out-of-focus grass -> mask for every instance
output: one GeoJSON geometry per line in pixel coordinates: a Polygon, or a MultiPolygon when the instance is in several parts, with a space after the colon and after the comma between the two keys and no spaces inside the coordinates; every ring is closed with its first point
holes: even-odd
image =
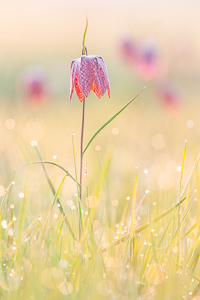
{"type": "MultiPolygon", "coordinates": [[[[81,120],[81,103],[74,97],[73,102],[60,101],[40,110],[30,110],[20,104],[3,106],[0,111],[1,118],[0,129],[1,134],[0,153],[0,180],[1,190],[6,189],[1,195],[0,270],[0,291],[2,299],[101,299],[105,297],[109,299],[199,299],[194,297],[198,291],[200,279],[199,270],[199,165],[195,165],[198,159],[199,148],[198,141],[200,124],[198,111],[189,106],[177,112],[172,113],[162,109],[149,96],[148,87],[136,101],[101,132],[91,144],[84,156],[83,233],[81,241],[76,240],[70,233],[58,203],[52,204],[58,197],[72,230],[77,239],[79,228],[77,190],[76,183],[67,176],[61,185],[65,173],[54,165],[44,165],[56,192],[62,187],[55,199],[49,186],[41,164],[20,167],[25,163],[39,160],[36,149],[31,141],[37,141],[37,148],[43,160],[53,161],[65,167],[75,177],[72,141],[72,132],[75,132],[74,143],[77,165],[79,167],[79,136],[81,120]],[[184,165],[183,158],[185,139],[187,139],[184,165]],[[8,119],[15,120],[15,127],[11,126],[8,119]],[[187,125],[192,116],[194,127],[187,125]],[[182,183],[180,188],[181,173],[182,183]]],[[[103,123],[129,100],[126,94],[122,99],[115,95],[109,100],[104,96],[100,101],[91,95],[86,101],[85,145],[91,136],[103,123]]]]}

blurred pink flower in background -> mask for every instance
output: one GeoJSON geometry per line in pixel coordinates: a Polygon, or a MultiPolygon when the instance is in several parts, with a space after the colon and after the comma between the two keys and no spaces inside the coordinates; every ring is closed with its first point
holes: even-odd
{"type": "Polygon", "coordinates": [[[160,51],[158,46],[156,42],[148,38],[149,39],[137,40],[139,41],[133,40],[130,36],[120,40],[119,49],[121,58],[135,74],[137,78],[143,81],[148,81],[152,86],[155,97],[158,99],[160,104],[166,108],[173,110],[178,110],[183,104],[183,97],[177,87],[173,83],[168,80],[167,67],[166,63],[161,57],[160,51]]]}
{"type": "Polygon", "coordinates": [[[163,66],[163,62],[162,62],[160,57],[159,52],[155,44],[147,42],[144,42],[140,47],[137,64],[136,66],[137,70],[137,73],[138,77],[145,81],[149,81],[163,76],[164,69],[163,66]]]}
{"type": "Polygon", "coordinates": [[[72,95],[75,88],[75,90],[77,95],[80,101],[82,101],[89,95],[90,91],[93,91],[95,95],[99,98],[101,98],[107,90],[108,95],[110,98],[110,87],[109,82],[106,65],[102,57],[98,56],[89,55],[82,55],[81,58],[73,60],[71,64],[70,71],[70,80],[71,78],[70,87],[70,100],[72,99],[72,95]]]}
{"type": "Polygon", "coordinates": [[[155,93],[158,100],[163,106],[168,108],[174,110],[181,108],[183,104],[183,97],[181,94],[180,90],[172,83],[168,81],[163,81],[161,82],[157,82],[155,86],[155,93]]]}
{"type": "Polygon", "coordinates": [[[49,98],[49,92],[47,83],[47,79],[44,72],[42,68],[38,66],[30,66],[24,73],[22,79],[22,88],[24,96],[24,100],[26,101],[26,104],[31,106],[36,107],[42,106],[48,102],[49,98]]]}
{"type": "Polygon", "coordinates": [[[139,53],[138,52],[138,46],[136,42],[132,39],[128,38],[125,38],[121,40],[119,50],[121,58],[123,59],[125,63],[129,64],[129,66],[134,67],[137,62],[139,53]]]}

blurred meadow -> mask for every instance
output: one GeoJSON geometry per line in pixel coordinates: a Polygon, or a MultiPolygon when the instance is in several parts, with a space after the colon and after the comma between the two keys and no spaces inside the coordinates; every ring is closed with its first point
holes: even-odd
{"type": "Polygon", "coordinates": [[[95,299],[175,299],[200,300],[200,268],[199,257],[200,249],[199,190],[200,129],[199,106],[200,54],[199,19],[200,1],[157,1],[139,0],[112,1],[49,0],[37,1],[14,0],[6,1],[0,0],[0,223],[0,299],[95,299]],[[147,86],[132,103],[97,135],[84,154],[83,197],[80,210],[76,181],[65,175],[65,168],[75,179],[79,171],[80,143],[82,105],[75,92],[69,102],[71,60],[81,57],[83,35],[87,16],[89,23],[86,38],[86,44],[89,55],[101,55],[105,60],[110,81],[111,95],[109,100],[107,93],[99,100],[91,91],[86,100],[86,108],[84,142],[85,146],[98,128],[137,95],[142,88],[147,86]],[[41,160],[51,163],[42,164],[41,160]]]}

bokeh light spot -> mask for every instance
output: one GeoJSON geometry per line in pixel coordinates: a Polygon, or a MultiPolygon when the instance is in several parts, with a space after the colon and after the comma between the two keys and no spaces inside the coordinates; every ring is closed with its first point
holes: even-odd
{"type": "Polygon", "coordinates": [[[160,150],[165,148],[166,144],[166,139],[163,134],[155,134],[152,138],[151,142],[153,147],[157,150],[160,150]]]}
{"type": "Polygon", "coordinates": [[[97,152],[101,151],[101,146],[100,145],[96,145],[95,149],[97,152]]]}
{"type": "Polygon", "coordinates": [[[50,289],[56,289],[62,283],[64,279],[64,275],[62,270],[54,267],[52,268],[47,268],[42,272],[41,277],[43,285],[50,289]]]}
{"type": "Polygon", "coordinates": [[[62,282],[59,286],[59,291],[64,295],[68,295],[72,293],[73,291],[73,285],[69,282],[62,282]]]}
{"type": "Polygon", "coordinates": [[[5,127],[10,130],[14,129],[15,125],[15,120],[11,118],[10,118],[6,120],[5,123],[5,127]]]}
{"type": "Polygon", "coordinates": [[[115,128],[112,129],[112,134],[114,135],[118,135],[119,133],[119,129],[115,127],[115,128]]]}
{"type": "Polygon", "coordinates": [[[158,178],[158,185],[160,189],[167,190],[173,187],[174,185],[174,179],[170,173],[168,172],[164,172],[160,174],[158,178]]]}
{"type": "Polygon", "coordinates": [[[192,120],[188,120],[186,124],[189,129],[190,127],[190,129],[194,127],[194,121],[192,120]]]}
{"type": "Polygon", "coordinates": [[[5,188],[4,187],[0,185],[0,197],[3,197],[5,193],[5,188]]]}
{"type": "Polygon", "coordinates": [[[90,208],[94,208],[98,206],[99,204],[99,200],[96,196],[90,195],[92,196],[88,196],[86,199],[86,205],[90,208]]]}

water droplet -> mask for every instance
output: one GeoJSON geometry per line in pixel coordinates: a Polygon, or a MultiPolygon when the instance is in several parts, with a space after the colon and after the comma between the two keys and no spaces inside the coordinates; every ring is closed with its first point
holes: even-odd
{"type": "Polygon", "coordinates": [[[30,143],[30,145],[34,147],[37,146],[37,141],[36,140],[32,140],[30,143]]]}
{"type": "Polygon", "coordinates": [[[14,204],[10,204],[10,209],[14,209],[15,205],[14,207],[14,204]]]}
{"type": "Polygon", "coordinates": [[[130,200],[130,196],[127,196],[126,199],[128,202],[130,200]]]}
{"type": "Polygon", "coordinates": [[[149,171],[146,169],[144,170],[144,174],[148,174],[149,171]]]}
{"type": "Polygon", "coordinates": [[[53,216],[56,220],[58,218],[58,214],[55,213],[53,216]]]}
{"type": "Polygon", "coordinates": [[[22,192],[21,191],[18,195],[19,198],[22,199],[24,198],[24,193],[22,192]]]}
{"type": "Polygon", "coordinates": [[[73,137],[75,134],[75,132],[72,132],[73,137]]]}
{"type": "Polygon", "coordinates": [[[145,194],[147,194],[151,191],[147,189],[146,189],[145,192],[145,194]]]}
{"type": "Polygon", "coordinates": [[[7,229],[7,220],[2,220],[1,225],[3,229],[7,229]]]}
{"type": "Polygon", "coordinates": [[[180,166],[178,166],[177,169],[178,172],[181,172],[182,167],[180,166]]]}
{"type": "Polygon", "coordinates": [[[14,234],[14,229],[12,228],[10,228],[8,232],[9,237],[10,236],[13,236],[14,234]]]}
{"type": "Polygon", "coordinates": [[[57,155],[53,155],[53,159],[56,160],[57,159],[57,155]]]}

